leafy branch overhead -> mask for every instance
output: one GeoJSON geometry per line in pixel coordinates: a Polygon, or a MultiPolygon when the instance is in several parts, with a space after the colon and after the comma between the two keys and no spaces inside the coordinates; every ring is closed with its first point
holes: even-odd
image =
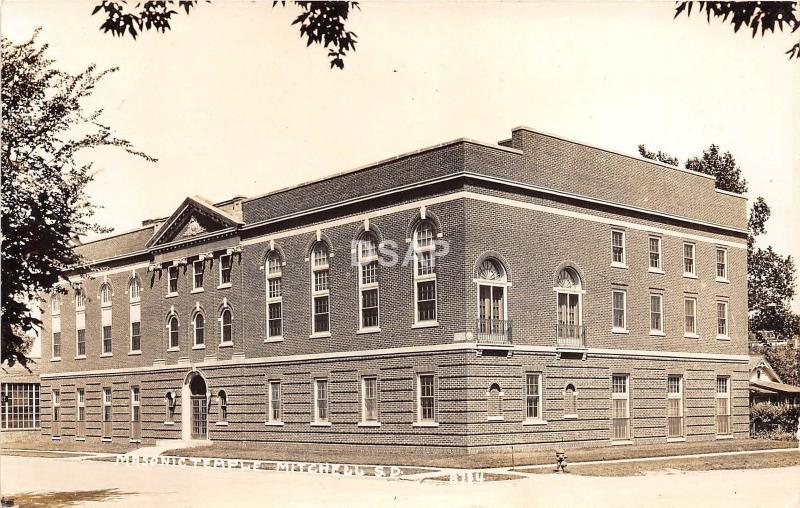
{"type": "MultiPolygon", "coordinates": [[[[743,26],[751,29],[753,38],[760,32],[761,37],[766,35],[767,31],[774,33],[776,29],[781,32],[785,30],[791,33],[797,32],[800,27],[800,2],[777,1],[739,2],[713,2],[703,1],[697,2],[686,1],[677,3],[675,15],[676,18],[685,11],[687,16],[691,16],[694,5],[698,6],[697,12],[701,13],[705,12],[707,20],[710,24],[711,17],[718,18],[733,25],[734,32],[738,32],[743,26]]],[[[786,51],[790,58],[800,58],[800,41],[786,51]]]]}
{"type": "MultiPolygon", "coordinates": [[[[318,44],[327,49],[331,67],[344,68],[344,58],[347,52],[355,50],[357,35],[345,27],[351,10],[360,8],[357,2],[319,1],[289,1],[303,11],[293,20],[292,25],[299,25],[300,36],[307,41],[307,46],[318,44]]],[[[182,13],[189,14],[198,4],[198,0],[149,0],[129,8],[124,0],[103,0],[93,8],[92,15],[100,13],[106,17],[99,29],[116,36],[124,36],[129,35],[135,39],[140,33],[151,29],[163,33],[171,29],[171,22],[174,16],[182,13]]],[[[284,7],[287,1],[273,1],[273,7],[279,4],[284,7]]]]}

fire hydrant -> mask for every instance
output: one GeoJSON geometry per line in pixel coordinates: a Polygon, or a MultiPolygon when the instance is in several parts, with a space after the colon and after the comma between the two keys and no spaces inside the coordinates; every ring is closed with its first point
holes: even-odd
{"type": "Polygon", "coordinates": [[[563,448],[556,449],[556,467],[555,472],[566,472],[567,464],[566,454],[563,448]]]}

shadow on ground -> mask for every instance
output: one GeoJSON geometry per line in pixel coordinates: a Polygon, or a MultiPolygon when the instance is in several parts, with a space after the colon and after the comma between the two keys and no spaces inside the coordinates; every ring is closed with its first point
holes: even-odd
{"type": "Polygon", "coordinates": [[[37,492],[23,493],[3,498],[9,500],[13,499],[15,505],[21,508],[41,508],[68,507],[80,503],[95,501],[99,502],[116,500],[128,495],[134,495],[136,493],[122,492],[117,489],[109,489],[65,492],[37,492]]]}

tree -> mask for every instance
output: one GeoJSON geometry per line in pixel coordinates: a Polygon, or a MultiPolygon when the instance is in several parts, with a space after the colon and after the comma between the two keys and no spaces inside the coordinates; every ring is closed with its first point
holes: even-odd
{"type": "MultiPolygon", "coordinates": [[[[331,67],[344,68],[344,57],[348,51],[354,51],[357,37],[355,33],[347,30],[345,25],[351,11],[359,8],[358,2],[322,1],[293,1],[302,11],[291,24],[298,24],[301,38],[305,37],[308,47],[312,44],[320,44],[327,48],[331,67]]],[[[100,27],[105,32],[117,36],[131,35],[134,39],[143,31],[152,29],[164,33],[171,28],[171,19],[182,10],[188,15],[199,2],[195,0],[151,0],[136,4],[133,9],[129,9],[125,1],[103,0],[93,9],[92,16],[100,12],[106,17],[100,27]]],[[[286,1],[273,1],[273,7],[279,4],[285,7],[286,1]]]]}
{"type": "Polygon", "coordinates": [[[0,363],[28,365],[28,339],[26,335],[41,324],[31,313],[30,306],[40,304],[43,294],[66,291],[57,285],[64,270],[78,265],[82,260],[73,250],[73,237],[90,232],[109,231],[91,221],[95,208],[88,199],[84,188],[93,179],[91,163],[78,163],[76,155],[92,148],[114,146],[152,161],[156,161],[133,148],[130,142],[114,136],[110,128],[98,122],[103,110],[87,111],[83,105],[101,79],[117,69],[98,71],[94,65],[74,75],[59,69],[45,55],[47,45],[37,43],[38,29],[27,42],[18,45],[2,37],[2,148],[0,152],[2,175],[0,210],[2,217],[2,345],[0,363]]]}
{"type": "MultiPolygon", "coordinates": [[[[675,14],[676,19],[684,10],[689,18],[692,13],[693,6],[698,5],[698,13],[705,12],[709,24],[711,17],[722,18],[722,22],[730,22],[737,33],[743,25],[751,29],[753,38],[759,33],[763,37],[767,31],[774,33],[776,28],[782,32],[786,29],[790,33],[796,32],[800,27],[800,14],[798,14],[798,2],[776,1],[718,2],[702,1],[698,2],[685,1],[677,3],[675,14]]],[[[796,58],[800,59],[800,41],[784,53],[789,54],[789,59],[796,58]]]]}
{"type": "MultiPolygon", "coordinates": [[[[701,158],[695,157],[687,160],[684,165],[685,168],[715,177],[715,187],[723,190],[738,193],[746,193],[748,188],[747,181],[741,177],[741,171],[732,154],[728,151],[721,155],[717,145],[712,144],[703,153],[701,158]]],[[[644,144],[640,144],[638,148],[641,157],[659,161],[674,166],[679,166],[679,159],[661,151],[655,153],[647,150],[644,144]]]]}

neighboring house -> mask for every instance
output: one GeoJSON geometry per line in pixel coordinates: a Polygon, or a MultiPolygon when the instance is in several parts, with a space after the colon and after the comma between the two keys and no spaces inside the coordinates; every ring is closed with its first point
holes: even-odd
{"type": "MultiPolygon", "coordinates": [[[[297,451],[369,449],[373,453],[463,453],[517,447],[587,446],[727,439],[749,435],[746,270],[747,208],[746,197],[715,189],[714,177],[520,128],[498,145],[461,139],[412,152],[348,172],[248,199],[239,197],[218,204],[187,197],[168,219],[76,247],[90,264],[84,277],[68,274],[79,287],[47,307],[43,337],[42,432],[57,440],[130,440],[193,439],[256,443],[297,451]]],[[[220,179],[236,168],[221,168],[220,179]]]]}
{"type": "Polygon", "coordinates": [[[800,387],[783,383],[778,375],[762,355],[750,355],[750,401],[751,405],[756,403],[763,402],[774,404],[800,405],[800,387]]]}

